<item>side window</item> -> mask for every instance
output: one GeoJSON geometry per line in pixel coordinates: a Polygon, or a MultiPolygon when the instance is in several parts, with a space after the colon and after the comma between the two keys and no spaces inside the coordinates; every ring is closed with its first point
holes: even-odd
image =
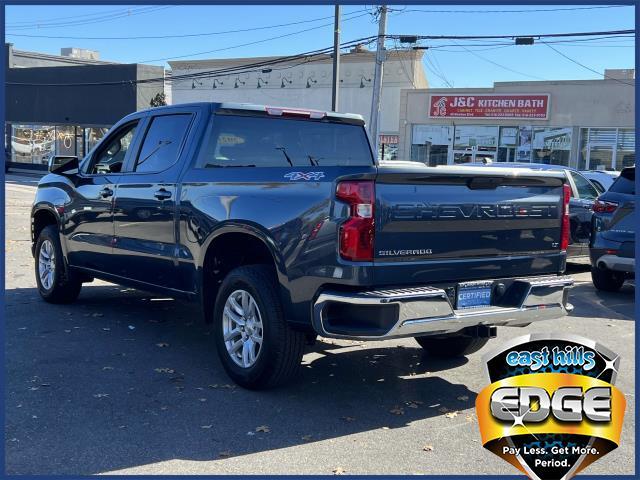
{"type": "Polygon", "coordinates": [[[185,137],[192,118],[192,114],[174,114],[168,115],[157,116],[153,118],[148,128],[135,164],[134,171],[139,172],[159,172],[165,170],[177,162],[180,148],[185,137]]]}
{"type": "Polygon", "coordinates": [[[599,195],[605,192],[606,189],[604,187],[600,181],[593,179],[590,180],[594,186],[598,191],[598,193],[599,195]]]}
{"type": "Polygon", "coordinates": [[[95,154],[87,170],[87,174],[102,174],[117,173],[121,171],[128,150],[133,140],[138,124],[138,120],[126,125],[113,134],[112,136],[108,137],[100,148],[95,154]]]}
{"type": "Polygon", "coordinates": [[[578,194],[581,199],[590,200],[595,200],[599,194],[597,189],[592,185],[590,181],[581,175],[575,172],[571,172],[578,194]]]}

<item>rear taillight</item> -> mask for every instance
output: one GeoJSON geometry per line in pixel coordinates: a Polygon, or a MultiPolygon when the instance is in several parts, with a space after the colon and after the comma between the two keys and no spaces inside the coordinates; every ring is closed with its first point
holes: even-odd
{"type": "Polygon", "coordinates": [[[561,237],[560,248],[562,251],[566,251],[569,244],[570,232],[569,209],[569,205],[571,194],[571,189],[569,185],[565,184],[563,186],[563,207],[561,223],[561,237]]]}
{"type": "Polygon", "coordinates": [[[611,213],[615,211],[618,207],[618,203],[614,202],[604,201],[597,199],[594,204],[592,208],[595,213],[611,213]]]}
{"type": "Polygon", "coordinates": [[[339,241],[340,254],[342,258],[352,261],[373,261],[374,229],[374,209],[375,197],[373,181],[343,181],[338,184],[336,192],[336,198],[349,204],[349,218],[340,226],[339,241]]]}

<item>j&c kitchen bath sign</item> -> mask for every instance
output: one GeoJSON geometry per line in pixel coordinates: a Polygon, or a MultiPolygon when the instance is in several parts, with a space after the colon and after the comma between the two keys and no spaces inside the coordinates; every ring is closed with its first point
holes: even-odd
{"type": "Polygon", "coordinates": [[[434,118],[470,118],[525,119],[537,119],[544,120],[548,118],[549,94],[541,94],[531,95],[527,94],[507,95],[481,94],[457,95],[449,95],[431,94],[429,101],[429,117],[434,118]]]}

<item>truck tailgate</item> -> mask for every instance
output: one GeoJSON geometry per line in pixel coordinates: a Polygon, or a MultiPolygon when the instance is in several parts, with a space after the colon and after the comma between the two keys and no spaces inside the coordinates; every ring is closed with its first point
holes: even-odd
{"type": "Polygon", "coordinates": [[[560,251],[564,175],[560,173],[490,167],[380,167],[376,178],[375,235],[374,259],[377,280],[427,282],[489,278],[558,272],[564,268],[564,256],[560,251]]]}

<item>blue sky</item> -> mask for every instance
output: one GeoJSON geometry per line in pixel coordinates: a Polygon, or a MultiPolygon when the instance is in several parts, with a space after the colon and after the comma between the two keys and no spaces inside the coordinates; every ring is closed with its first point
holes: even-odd
{"type": "MultiPolygon", "coordinates": [[[[57,54],[61,47],[77,47],[98,50],[102,59],[123,62],[142,62],[166,66],[165,58],[195,59],[287,55],[331,46],[333,6],[126,6],[122,5],[64,6],[6,6],[6,40],[14,44],[14,48],[57,54]],[[216,32],[293,23],[304,23],[245,32],[195,37],[127,40],[103,39],[36,38],[28,36],[109,37],[174,35],[216,32]],[[287,37],[235,48],[230,48],[282,35],[287,37]],[[201,56],[194,53],[218,50],[201,56]]],[[[393,6],[388,19],[388,34],[446,35],[515,35],[631,29],[635,27],[634,7],[627,7],[537,12],[530,10],[543,9],[577,9],[578,5],[556,5],[526,6],[515,4],[511,6],[441,6],[429,5],[393,6]],[[487,12],[496,10],[519,10],[515,13],[487,12]]],[[[448,41],[430,42],[423,44],[441,47],[427,52],[424,61],[429,82],[432,87],[488,87],[495,81],[589,79],[601,77],[563,57],[545,45],[495,47],[483,41],[481,46],[471,46],[472,41],[458,41],[463,47],[448,41]]],[[[554,48],[599,73],[606,68],[634,68],[634,38],[555,44],[554,48]]],[[[377,34],[377,25],[370,14],[372,6],[347,5],[343,7],[342,42],[377,34]]]]}

